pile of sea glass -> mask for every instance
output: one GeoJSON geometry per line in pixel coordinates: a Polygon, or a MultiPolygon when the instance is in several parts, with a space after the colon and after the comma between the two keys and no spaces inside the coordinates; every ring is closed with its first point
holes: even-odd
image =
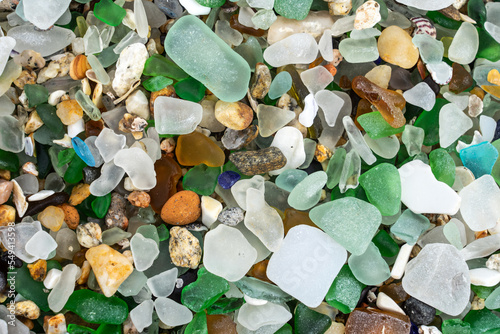
{"type": "Polygon", "coordinates": [[[451,334],[500,333],[500,0],[480,0],[0,0],[0,333],[96,334],[140,333],[239,334],[451,334]]]}

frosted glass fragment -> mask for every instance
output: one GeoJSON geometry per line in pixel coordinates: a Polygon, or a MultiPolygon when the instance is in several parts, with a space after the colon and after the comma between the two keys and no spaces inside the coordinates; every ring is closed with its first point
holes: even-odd
{"type": "Polygon", "coordinates": [[[341,41],[339,45],[339,50],[342,56],[350,63],[365,63],[377,60],[379,57],[379,52],[377,46],[377,40],[373,37],[370,38],[360,39],[347,38],[341,41]]]}
{"type": "Polygon", "coordinates": [[[465,222],[472,231],[480,231],[493,228],[500,217],[500,194],[500,190],[491,175],[484,175],[471,183],[462,189],[459,194],[462,201],[460,208],[460,212],[465,222]]]}
{"type": "Polygon", "coordinates": [[[204,22],[193,16],[184,16],[175,22],[168,32],[164,46],[167,53],[177,65],[194,78],[199,81],[220,99],[229,102],[234,102],[240,100],[246,95],[251,72],[247,62],[214,33],[210,29],[204,22]]]}
{"type": "Polygon", "coordinates": [[[126,146],[126,137],[123,135],[118,135],[112,130],[108,128],[104,128],[97,137],[95,141],[95,145],[99,151],[105,163],[112,161],[116,154],[126,146]]]}
{"type": "Polygon", "coordinates": [[[325,67],[321,66],[317,66],[313,68],[303,71],[300,75],[302,81],[307,88],[311,94],[315,94],[320,91],[326,88],[333,80],[333,76],[325,67]]]}
{"type": "Polygon", "coordinates": [[[26,244],[25,248],[27,253],[31,255],[45,260],[49,259],[50,254],[55,251],[58,245],[56,241],[47,232],[43,231],[39,231],[34,234],[26,244]]]}
{"type": "Polygon", "coordinates": [[[161,96],[154,101],[154,111],[155,127],[159,134],[188,134],[194,131],[202,119],[203,113],[203,109],[200,104],[189,101],[171,97],[161,96]]]}
{"type": "Polygon", "coordinates": [[[434,106],[436,100],[436,96],[434,92],[427,83],[421,82],[403,93],[403,96],[407,102],[414,105],[422,108],[427,111],[430,111],[434,106]]]}
{"type": "Polygon", "coordinates": [[[335,126],[338,116],[345,103],[344,99],[342,98],[334,92],[327,90],[319,90],[315,95],[315,99],[318,105],[322,110],[326,121],[328,125],[332,127],[335,126]]]}
{"type": "Polygon", "coordinates": [[[55,26],[49,30],[37,30],[33,25],[23,25],[10,29],[7,33],[7,35],[15,39],[16,43],[14,50],[20,53],[25,50],[33,50],[41,54],[42,57],[48,56],[53,54],[69,45],[76,37],[75,35],[71,30],[55,26]]]}
{"type": "Polygon", "coordinates": [[[365,133],[364,139],[367,144],[372,151],[379,156],[386,159],[391,159],[396,156],[400,148],[400,143],[398,138],[394,135],[388,137],[384,137],[375,139],[373,139],[365,133]]]}
{"type": "Polygon", "coordinates": [[[270,251],[275,252],[281,245],[284,235],[283,221],[277,211],[268,205],[264,199],[264,193],[254,188],[250,188],[247,190],[246,201],[246,212],[244,220],[245,226],[259,238],[262,242],[270,251]]]}
{"type": "Polygon", "coordinates": [[[326,29],[320,39],[318,43],[318,48],[320,53],[324,60],[330,62],[334,60],[333,50],[332,33],[330,29],[326,29]]]}
{"type": "Polygon", "coordinates": [[[477,31],[474,25],[468,22],[462,22],[461,26],[456,33],[450,46],[448,50],[448,58],[452,61],[463,65],[471,63],[474,60],[479,47],[479,36],[477,31]]]}
{"type": "Polygon", "coordinates": [[[46,30],[53,26],[56,21],[65,13],[69,6],[71,0],[53,0],[49,1],[29,0],[23,0],[23,6],[25,18],[32,23],[38,28],[42,30],[46,30]]]}
{"type": "Polygon", "coordinates": [[[123,168],[130,178],[133,184],[137,189],[144,190],[149,190],[156,186],[156,173],[154,167],[154,163],[144,150],[137,148],[132,148],[128,149],[123,149],[117,153],[114,159],[114,164],[119,167],[123,168]]]}
{"type": "Polygon", "coordinates": [[[366,143],[362,135],[360,130],[356,127],[351,117],[346,115],[342,120],[347,134],[349,138],[349,142],[359,155],[369,166],[376,162],[376,158],[373,154],[371,150],[366,143]]]}
{"type": "Polygon", "coordinates": [[[264,184],[265,180],[262,176],[256,175],[249,179],[241,179],[232,186],[230,190],[236,202],[242,209],[246,210],[247,196],[247,190],[250,188],[256,189],[263,193],[265,188],[264,184]]]}
{"type": "Polygon", "coordinates": [[[152,317],[154,304],[152,300],[145,300],[133,309],[130,312],[129,316],[136,329],[141,332],[147,327],[149,327],[152,323],[152,317]]]}
{"type": "Polygon", "coordinates": [[[303,137],[301,132],[297,129],[289,126],[285,126],[278,131],[275,135],[273,140],[270,146],[276,147],[280,149],[285,156],[287,160],[286,164],[282,169],[274,170],[269,172],[270,175],[279,175],[283,171],[289,169],[294,169],[300,166],[304,163],[306,157],[304,147],[303,137]]]}
{"type": "Polygon", "coordinates": [[[183,325],[189,323],[193,318],[192,312],[185,306],[165,297],[160,297],[155,300],[155,309],[157,313],[160,320],[165,324],[173,327],[183,325]]]}
{"type": "Polygon", "coordinates": [[[238,321],[241,325],[250,330],[255,331],[264,326],[279,324],[283,324],[292,318],[292,314],[284,307],[280,305],[269,302],[265,304],[258,306],[247,303],[242,306],[239,310],[237,318],[238,321]]]}
{"type": "Polygon", "coordinates": [[[92,182],[89,189],[91,194],[98,197],[106,195],[116,188],[122,179],[125,174],[125,170],[122,168],[115,165],[113,161],[105,163],[101,169],[101,173],[100,177],[92,182]]]}
{"type": "Polygon", "coordinates": [[[359,184],[359,177],[361,173],[361,159],[359,155],[355,150],[351,150],[346,156],[344,162],[340,176],[339,181],[339,186],[341,193],[345,193],[348,189],[352,189],[356,188],[359,184]]]}
{"type": "Polygon", "coordinates": [[[280,97],[291,89],[292,85],[292,79],[290,74],[286,71],[281,71],[283,72],[278,73],[275,77],[271,83],[270,88],[268,94],[269,98],[274,99],[276,99],[280,97]]]}
{"type": "Polygon", "coordinates": [[[9,59],[11,51],[13,50],[16,44],[16,40],[14,38],[6,36],[2,36],[1,38],[0,36],[0,75],[2,74],[9,59]]]}
{"type": "Polygon", "coordinates": [[[159,297],[167,297],[171,294],[174,289],[178,274],[178,268],[174,268],[151,277],[147,280],[147,284],[150,290],[154,296],[159,297]]]}
{"type": "Polygon", "coordinates": [[[312,125],[317,114],[317,112],[319,108],[316,102],[313,94],[312,93],[308,95],[307,95],[305,99],[304,100],[304,108],[302,112],[300,113],[299,117],[299,121],[303,126],[308,127],[312,126],[312,125]]]}
{"type": "Polygon", "coordinates": [[[208,271],[227,280],[232,282],[237,281],[244,276],[255,262],[257,255],[257,251],[246,239],[240,231],[234,228],[222,224],[210,231],[205,235],[204,246],[203,263],[208,271]]]}
{"type": "Polygon", "coordinates": [[[444,54],[444,46],[442,42],[433,37],[428,34],[416,34],[412,39],[413,44],[419,49],[419,52],[423,62],[427,64],[437,63],[441,62],[444,54]]]}
{"type": "Polygon", "coordinates": [[[454,246],[446,244],[429,244],[423,248],[417,256],[408,263],[403,280],[403,287],[406,292],[415,298],[451,316],[455,316],[461,313],[465,308],[469,301],[470,291],[470,285],[469,270],[467,265],[457,249],[454,246]]]}
{"type": "Polygon", "coordinates": [[[263,56],[267,63],[274,67],[278,67],[290,64],[308,64],[316,59],[318,51],[318,46],[315,39],[310,34],[304,33],[299,33],[290,36],[271,45],[265,50],[263,56]]]}
{"type": "Polygon", "coordinates": [[[285,292],[296,298],[309,307],[316,307],[320,305],[334,280],[347,258],[347,253],[345,249],[319,229],[305,225],[299,225],[290,229],[280,249],[272,255],[267,268],[267,276],[285,292]]]}
{"type": "Polygon", "coordinates": [[[419,9],[427,11],[431,11],[443,9],[451,5],[456,1],[452,0],[444,0],[440,1],[430,0],[397,0],[398,3],[402,4],[419,9]]]}
{"type": "Polygon", "coordinates": [[[349,257],[348,261],[349,267],[357,280],[366,285],[376,285],[380,284],[389,278],[391,273],[388,265],[373,242],[370,242],[366,250],[363,254],[357,255],[354,254],[349,257]]]}
{"type": "Polygon", "coordinates": [[[159,254],[159,250],[158,245],[154,240],[149,238],[145,238],[142,234],[136,233],[130,241],[130,246],[132,253],[136,270],[143,271],[151,267],[152,264],[159,254]]]}
{"type": "Polygon", "coordinates": [[[328,178],[326,173],[322,171],[312,173],[305,178],[298,184],[294,187],[290,194],[288,198],[288,204],[294,208],[298,210],[307,210],[311,208],[316,205],[319,201],[321,197],[321,193],[323,188],[326,184],[328,178]]]}
{"type": "Polygon", "coordinates": [[[399,170],[401,179],[402,195],[401,201],[414,213],[433,213],[454,215],[460,207],[460,198],[454,190],[446,184],[437,180],[433,174],[430,166],[419,160],[414,160],[402,166],[399,170]]]}
{"type": "Polygon", "coordinates": [[[458,107],[452,103],[446,105],[442,107],[439,113],[439,133],[440,143],[441,147],[446,148],[452,144],[469,129],[472,128],[473,124],[472,120],[458,107]]]}

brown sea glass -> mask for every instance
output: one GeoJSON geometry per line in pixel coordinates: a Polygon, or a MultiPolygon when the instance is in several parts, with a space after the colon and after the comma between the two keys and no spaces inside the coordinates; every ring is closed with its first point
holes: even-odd
{"type": "Polygon", "coordinates": [[[273,282],[269,280],[266,274],[267,267],[269,262],[269,260],[264,260],[259,262],[252,266],[252,267],[248,273],[249,276],[265,281],[269,283],[274,284],[273,282]]]}
{"type": "Polygon", "coordinates": [[[229,315],[207,315],[207,324],[208,334],[238,334],[236,329],[236,325],[229,315]]]}
{"type": "Polygon", "coordinates": [[[457,63],[452,63],[453,74],[451,80],[449,83],[449,90],[456,94],[460,93],[471,87],[473,83],[473,79],[470,73],[461,65],[457,63]]]}
{"type": "Polygon", "coordinates": [[[163,206],[169,198],[177,192],[177,184],[182,174],[181,169],[177,162],[174,159],[167,155],[163,154],[161,158],[155,162],[154,167],[156,174],[157,185],[149,192],[151,199],[150,205],[156,213],[160,213],[163,206]]]}
{"type": "Polygon", "coordinates": [[[206,136],[198,132],[194,132],[189,134],[179,136],[176,148],[176,154],[179,164],[185,166],[193,166],[201,164],[204,164],[210,167],[219,167],[223,165],[225,160],[225,156],[223,151],[210,139],[206,136]]]}
{"type": "Polygon", "coordinates": [[[296,210],[292,208],[287,208],[284,213],[285,217],[283,221],[284,227],[284,231],[285,235],[287,234],[290,229],[298,225],[306,225],[318,228],[317,227],[312,221],[309,217],[309,216],[308,212],[303,212],[296,210]]]}
{"type": "Polygon", "coordinates": [[[406,104],[406,102],[403,96],[397,92],[382,88],[373,83],[363,76],[356,76],[352,82],[352,88],[358,96],[365,99],[375,106],[375,107],[392,127],[397,128],[404,126],[406,124],[406,120],[402,112],[406,104]]]}
{"type": "Polygon", "coordinates": [[[345,334],[378,334],[382,333],[387,334],[409,334],[411,329],[411,323],[409,317],[401,314],[391,312],[387,312],[376,309],[360,308],[356,308],[349,316],[345,328],[345,334]]]}
{"type": "Polygon", "coordinates": [[[90,120],[85,123],[85,132],[87,137],[94,136],[98,136],[103,129],[104,127],[104,123],[102,119],[101,119],[97,121],[90,120]]]}
{"type": "Polygon", "coordinates": [[[392,284],[384,285],[382,286],[379,291],[384,293],[394,300],[396,303],[400,303],[405,301],[406,300],[410,297],[405,291],[402,286],[402,283],[390,283],[392,284]]]}
{"type": "Polygon", "coordinates": [[[366,99],[361,99],[358,103],[358,105],[356,111],[355,121],[354,122],[360,131],[362,131],[364,130],[361,125],[357,122],[358,117],[364,114],[372,112],[371,105],[366,99]]]}

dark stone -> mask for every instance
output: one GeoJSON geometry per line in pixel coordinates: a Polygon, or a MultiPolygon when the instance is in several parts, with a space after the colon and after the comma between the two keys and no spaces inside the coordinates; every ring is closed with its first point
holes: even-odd
{"type": "Polygon", "coordinates": [[[432,90],[436,95],[437,96],[440,92],[440,85],[438,84],[433,80],[431,75],[429,75],[422,81],[426,83],[427,83],[432,90]]]}
{"type": "Polygon", "coordinates": [[[271,147],[255,151],[238,152],[230,153],[229,160],[235,164],[238,169],[244,174],[249,176],[266,173],[270,171],[279,169],[285,166],[287,159],[278,147],[271,147]]]}
{"type": "Polygon", "coordinates": [[[88,166],[83,168],[83,180],[85,184],[90,184],[98,178],[101,176],[100,168],[90,167],[88,166]]]}
{"type": "Polygon", "coordinates": [[[49,206],[56,206],[65,203],[69,200],[70,195],[65,192],[58,192],[42,200],[34,202],[28,202],[28,208],[24,216],[31,216],[35,215],[39,213],[49,206]]]}
{"type": "Polygon", "coordinates": [[[407,300],[406,300],[403,306],[403,309],[413,323],[417,325],[427,325],[431,323],[435,317],[436,313],[436,309],[432,307],[413,297],[411,297],[407,300]]]}
{"type": "Polygon", "coordinates": [[[411,73],[407,70],[395,65],[391,65],[392,70],[391,77],[389,84],[389,89],[393,90],[400,89],[404,91],[413,88],[414,85],[411,80],[411,73]]]}
{"type": "Polygon", "coordinates": [[[258,133],[258,127],[255,125],[251,125],[245,129],[240,131],[227,128],[225,131],[223,136],[221,140],[225,148],[229,150],[237,150],[247,145],[257,137],[258,133]]]}

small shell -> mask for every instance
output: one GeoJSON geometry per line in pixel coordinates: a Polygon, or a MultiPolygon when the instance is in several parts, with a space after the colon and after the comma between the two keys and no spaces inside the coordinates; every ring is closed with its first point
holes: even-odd
{"type": "Polygon", "coordinates": [[[413,33],[413,36],[417,34],[427,34],[434,38],[436,38],[437,34],[436,33],[436,29],[430,20],[427,19],[422,17],[415,17],[410,19],[413,23],[415,25],[415,29],[413,33]]]}
{"type": "Polygon", "coordinates": [[[53,143],[60,145],[67,148],[72,148],[73,146],[72,147],[71,137],[69,137],[66,133],[63,138],[58,140],[53,140],[53,143]]]}
{"type": "Polygon", "coordinates": [[[23,173],[27,174],[31,174],[35,176],[38,176],[39,174],[35,164],[32,162],[26,162],[22,167],[22,169],[23,173]]]}
{"type": "Polygon", "coordinates": [[[32,132],[29,136],[25,137],[25,154],[29,156],[33,156],[35,152],[35,142],[33,137],[33,133],[32,132]]]}
{"type": "Polygon", "coordinates": [[[112,102],[116,105],[125,100],[140,84],[141,82],[141,80],[139,79],[132,83],[132,84],[129,90],[124,95],[117,99],[112,102]]]}
{"type": "Polygon", "coordinates": [[[89,81],[87,77],[85,77],[85,78],[81,80],[82,86],[82,90],[84,93],[85,94],[90,96],[91,92],[91,87],[89,81]]]}
{"type": "Polygon", "coordinates": [[[86,77],[86,71],[90,69],[91,69],[91,67],[88,62],[86,56],[82,54],[75,57],[72,61],[70,67],[70,75],[72,79],[77,80],[81,80],[86,77]]]}
{"type": "Polygon", "coordinates": [[[98,108],[103,108],[104,106],[102,100],[103,90],[103,86],[101,83],[97,83],[92,94],[92,101],[96,106],[98,108]]]}
{"type": "Polygon", "coordinates": [[[13,201],[16,207],[19,217],[25,216],[24,215],[28,207],[28,202],[27,204],[26,198],[23,192],[23,191],[19,185],[15,180],[12,180],[13,184],[13,201]]]}

